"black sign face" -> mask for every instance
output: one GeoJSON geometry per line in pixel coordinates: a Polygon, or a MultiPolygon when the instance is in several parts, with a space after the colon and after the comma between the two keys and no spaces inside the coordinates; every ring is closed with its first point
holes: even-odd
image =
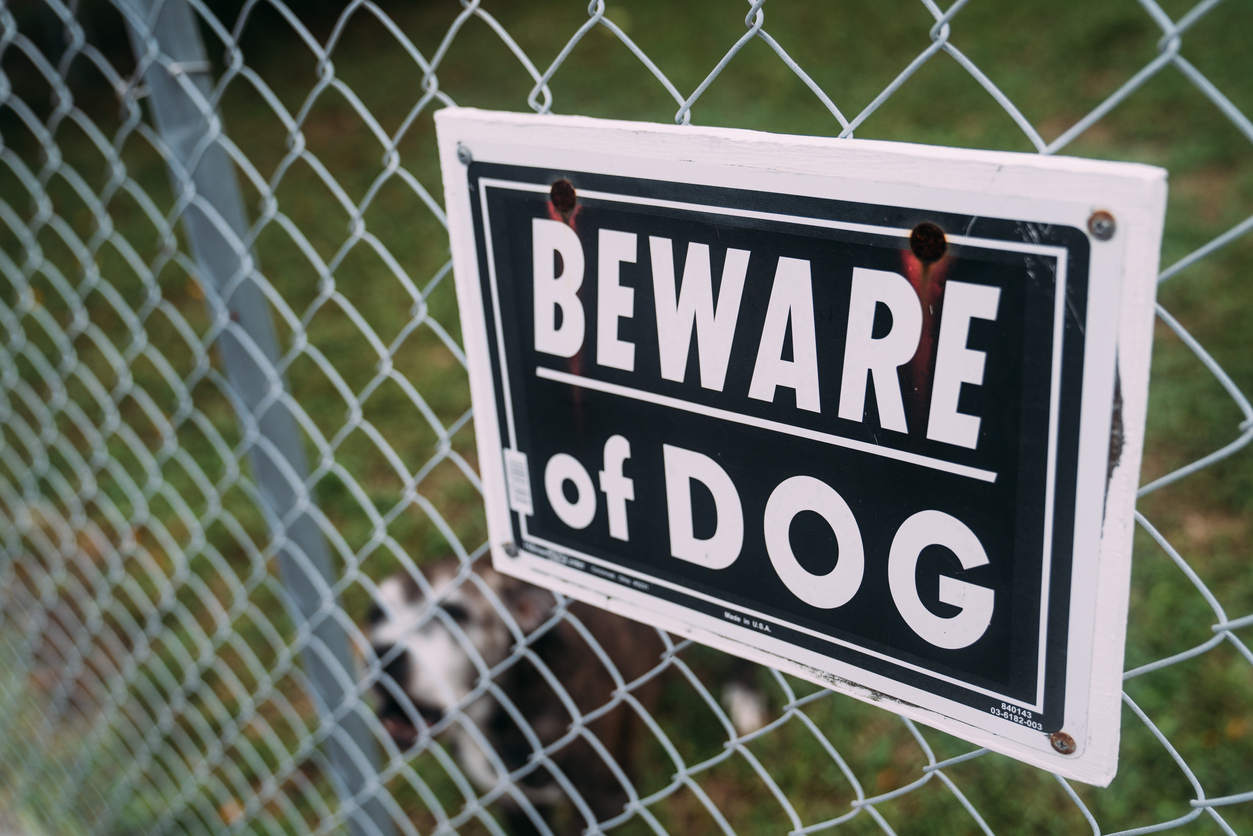
{"type": "Polygon", "coordinates": [[[857,697],[1065,777],[1106,785],[1116,772],[1134,515],[1146,407],[1157,269],[1165,207],[1165,171],[1137,164],[684,126],[445,108],[435,118],[493,566],[504,573],[857,697]]]}
{"type": "Polygon", "coordinates": [[[1090,239],[1072,227],[583,172],[474,162],[467,172],[513,542],[527,554],[655,598],[659,609],[676,607],[758,633],[773,653],[788,645],[817,670],[861,670],[863,686],[889,681],[1046,734],[1063,727],[1090,239]]]}

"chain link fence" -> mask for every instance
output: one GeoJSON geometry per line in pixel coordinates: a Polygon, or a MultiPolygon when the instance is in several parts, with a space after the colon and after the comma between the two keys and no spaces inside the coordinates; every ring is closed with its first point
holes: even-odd
{"type": "Polygon", "coordinates": [[[1253,65],[1246,53],[1253,12],[1245,2],[1067,4],[973,2],[853,4],[691,2],[504,3],[432,0],[402,4],[201,0],[29,0],[0,4],[0,826],[31,834],[212,833],[734,833],[1253,832],[1252,475],[1245,446],[1253,437],[1247,270],[1253,261],[1253,65]],[[491,574],[430,114],[453,104],[651,119],[1139,159],[1168,166],[1173,181],[1136,555],[1119,775],[1108,789],[1077,786],[880,710],[660,634],[645,670],[620,668],[587,609],[547,600],[531,624],[491,574]],[[395,649],[374,646],[378,621],[396,622],[414,593],[446,602],[407,624],[407,638],[439,626],[473,674],[444,713],[411,703],[395,649]],[[578,637],[612,684],[591,704],[568,691],[540,647],[552,636],[578,637]],[[556,730],[540,730],[507,682],[523,673],[544,678],[564,712],[556,730]],[[766,696],[764,726],[749,730],[723,702],[736,682],[766,696]],[[510,646],[486,653],[456,600],[509,627],[510,646]],[[608,813],[582,796],[580,771],[609,768],[618,796],[608,813]],[[627,715],[635,754],[604,742],[614,712],[627,715]],[[519,731],[505,752],[493,724],[506,714],[519,731]]]}

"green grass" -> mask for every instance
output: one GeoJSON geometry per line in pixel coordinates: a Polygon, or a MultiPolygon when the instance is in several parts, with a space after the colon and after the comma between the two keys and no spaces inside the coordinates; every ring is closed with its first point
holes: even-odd
{"type": "MultiPolygon", "coordinates": [[[[450,459],[437,465],[405,497],[405,479],[429,461],[439,437],[423,410],[451,428],[469,407],[465,373],[437,331],[422,323],[389,354],[393,377],[380,377],[382,357],[353,320],[365,320],[383,345],[392,346],[420,309],[459,340],[446,235],[419,195],[398,176],[385,176],[384,150],[347,97],[329,87],[310,105],[301,138],[336,183],[332,188],[306,160],[292,160],[275,188],[276,207],[301,234],[273,221],[259,228],[255,248],[264,274],[288,305],[275,319],[284,346],[303,322],[309,348],[289,358],[288,381],[321,439],[309,443],[319,504],[339,536],[344,607],[359,622],[369,604],[368,579],[448,553],[446,531],[471,550],[487,536],[478,494],[450,459]],[[375,188],[357,237],[336,188],[356,206],[375,188]],[[358,405],[361,427],[337,437],[358,405]],[[422,393],[416,405],[400,382],[422,393]]],[[[953,22],[951,41],[990,76],[1050,142],[1155,57],[1159,31],[1137,3],[971,3],[953,22]]],[[[1182,74],[1168,67],[1063,150],[1064,154],[1152,163],[1169,169],[1171,186],[1162,264],[1170,264],[1253,213],[1253,147],[1182,74]]],[[[183,571],[178,553],[196,541],[177,506],[202,516],[209,504],[182,462],[167,458],[159,471],[177,501],[157,497],[123,568],[137,583],[116,607],[140,622],[160,604],[164,577],[191,575],[206,583],[179,596],[209,633],[216,631],[211,597],[265,670],[281,663],[262,622],[288,632],[272,579],[234,588],[216,577],[223,562],[245,578],[253,569],[246,540],[262,543],[263,524],[250,499],[234,487],[183,571]]],[[[773,0],[765,6],[765,27],[852,119],[928,44],[929,14],[914,2],[806,3],[773,0]]],[[[1128,693],[1162,729],[1211,796],[1247,791],[1253,755],[1253,665],[1225,644],[1203,656],[1127,683],[1128,693]]],[[[1233,618],[1253,612],[1253,470],[1247,450],[1140,501],[1140,510],[1174,543],[1233,618]]],[[[1020,151],[1035,150],[1020,129],[955,60],[939,53],[857,129],[857,137],[1020,151]]],[[[1238,435],[1239,411],[1178,337],[1157,327],[1144,468],[1146,482],[1219,448],[1238,435]]],[[[1253,260],[1253,236],[1243,237],[1165,283],[1158,298],[1203,344],[1245,393],[1253,390],[1247,335],[1253,304],[1246,273],[1253,260]]],[[[840,124],[763,42],[751,41],[692,108],[692,123],[818,135],[838,135],[840,124]]],[[[610,2],[608,12],[686,96],[742,34],[747,4],[718,0],[610,2]]],[[[600,26],[581,42],[551,81],[555,112],[671,122],[678,105],[622,44],[600,26]]],[[[1214,616],[1168,555],[1141,531],[1136,540],[1127,660],[1131,668],[1208,640],[1214,616]]],[[[925,752],[903,723],[880,709],[832,694],[802,709],[843,757],[868,797],[921,778],[925,752]]],[[[1142,826],[1186,815],[1192,788],[1152,734],[1125,708],[1119,776],[1107,790],[1075,786],[1105,831],[1142,826]]],[[[1086,823],[1052,777],[991,754],[946,771],[997,833],[1086,833],[1086,823]]],[[[335,73],[390,135],[421,97],[422,71],[364,10],[351,20],[332,56],[335,73]]],[[[798,718],[749,746],[807,825],[847,813],[855,792],[837,763],[798,718]]],[[[461,105],[524,111],[532,80],[487,24],[472,18],[459,33],[438,73],[440,89],[461,105]]],[[[1245,113],[1253,113],[1253,59],[1246,47],[1253,11],[1231,0],[1189,29],[1181,52],[1245,113]]],[[[315,717],[296,680],[279,669],[277,691],[225,758],[255,792],[315,717]]],[[[294,115],[317,83],[317,61],[269,6],[259,5],[244,32],[244,61],[294,115]]],[[[287,162],[288,134],[263,97],[240,76],[227,87],[221,104],[228,132],[266,183],[287,162]]],[[[702,789],[740,833],[780,832],[788,820],[747,759],[737,754],[697,778],[702,789]]],[[[583,2],[487,3],[490,10],[543,70],[587,16],[583,2]]],[[[158,276],[163,305],[145,329],[181,377],[196,366],[172,323],[181,317],[199,335],[209,327],[195,276],[173,261],[158,276]]],[[[229,403],[208,379],[189,390],[203,421],[178,426],[176,440],[213,483],[231,472],[214,437],[239,444],[229,403]]],[[[974,833],[977,827],[937,777],[878,809],[898,833],[974,833]]],[[[676,676],[658,718],[690,764],[722,752],[722,729],[676,676]]],[[[272,791],[261,820],[286,831],[318,816],[316,794],[330,795],[325,775],[304,761],[272,791]]],[[[425,56],[432,55],[462,6],[449,0],[389,4],[386,11],[425,56]]],[[[442,193],[429,106],[398,143],[400,165],[442,204],[442,193]]],[[[242,705],[229,680],[256,687],[234,644],[220,641],[200,675],[230,714],[242,705]]],[[[199,638],[171,615],[161,615],[163,638],[140,678],[156,683],[161,665],[178,681],[199,638]]],[[[163,243],[132,197],[119,192],[107,212],[144,262],[157,260],[163,243]]],[[[716,833],[715,824],[693,791],[683,789],[652,809],[670,832],[716,833]]],[[[168,210],[169,196],[160,159],[133,137],[121,151],[130,176],[168,210]]],[[[67,158],[98,191],[110,174],[77,127],[66,123],[56,135],[67,158]]],[[[148,291],[108,242],[94,256],[100,272],[134,308],[148,291]]],[[[118,126],[112,97],[83,66],[73,78],[82,108],[110,132],[118,126]]],[[[57,212],[84,241],[96,231],[91,208],[55,177],[48,186],[57,212]]],[[[141,355],[130,371],[163,416],[176,414],[182,398],[141,355]]],[[[94,326],[123,354],[132,341],[124,322],[95,291],[84,300],[94,326]]],[[[46,259],[76,285],[84,273],[72,250],[47,228],[38,238],[46,259]]],[[[159,433],[142,404],[128,397],[117,408],[150,455],[160,449],[159,433]]],[[[39,306],[65,328],[73,319],[52,278],[39,273],[30,282],[39,306]]],[[[141,828],[161,802],[151,789],[123,805],[116,832],[141,828]]],[[[432,757],[411,766],[453,813],[459,797],[432,757]]],[[[128,61],[115,19],[92,5],[96,37],[120,64],[128,61]]],[[[7,110],[0,124],[5,144],[38,170],[37,149],[7,110]]],[[[106,353],[79,336],[77,357],[110,387],[120,380],[106,353]]],[[[641,786],[652,792],[668,784],[674,765],[654,746],[642,766],[641,786]]],[[[20,96],[45,96],[29,66],[11,54],[2,62],[20,96]]],[[[118,465],[142,483],[142,458],[115,436],[106,447],[118,465]]],[[[968,751],[969,745],[928,728],[920,731],[939,759],[968,751]]],[[[24,188],[0,165],[0,196],[29,219],[24,188]]],[[[334,20],[328,2],[303,10],[316,37],[326,39],[334,20]]],[[[424,803],[402,774],[392,785],[425,830],[424,803]]],[[[449,438],[450,449],[475,466],[473,427],[467,424],[449,438]]],[[[695,648],[682,656],[712,688],[717,660],[695,648]]],[[[1236,832],[1253,831],[1253,803],[1221,809],[1236,832]]],[[[119,479],[103,475],[100,490],[123,511],[134,508],[119,479]]],[[[102,414],[78,382],[68,392],[97,426],[102,414]]],[[[94,443],[63,420],[57,426],[85,459],[94,443]]],[[[55,365],[60,347],[29,327],[30,342],[55,365]]],[[[16,238],[0,228],[0,249],[20,265],[24,256],[16,238]]],[[[866,813],[841,826],[842,833],[878,832],[866,813]]],[[[251,217],[260,217],[261,192],[242,177],[251,217]]],[[[95,501],[88,510],[114,543],[121,539],[95,501]]],[[[89,785],[107,797],[116,778],[106,768],[89,785]]],[[[179,758],[177,732],[157,743],[163,757],[179,758]]],[[[0,277],[0,300],[13,307],[16,290],[0,277]]],[[[1217,833],[1204,816],[1181,832],[1217,833]]],[[[38,381],[38,371],[22,360],[22,379],[38,381]]],[[[73,462],[57,460],[54,472],[72,474],[73,462]]],[[[1164,6],[1176,18],[1187,9],[1176,1],[1164,6]]],[[[40,416],[16,408],[35,427],[40,416]]],[[[813,687],[788,680],[801,695],[813,687]]]]}

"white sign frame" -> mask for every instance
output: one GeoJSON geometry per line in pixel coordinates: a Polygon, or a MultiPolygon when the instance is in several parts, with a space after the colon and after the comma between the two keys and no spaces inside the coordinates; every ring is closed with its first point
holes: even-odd
{"type": "Polygon", "coordinates": [[[447,108],[435,114],[453,260],[477,431],[478,450],[494,565],[504,572],[885,707],[918,721],[1069,778],[1103,786],[1113,779],[1117,764],[1134,508],[1144,432],[1157,272],[1166,195],[1165,171],[1136,164],[858,140],[776,135],[749,131],[447,108]],[[1025,713],[1009,709],[999,718],[862,670],[843,670],[828,659],[745,627],[682,609],[631,587],[659,582],[605,563],[599,575],[514,546],[506,465],[497,408],[487,330],[496,316],[484,306],[467,165],[471,160],[565,171],[610,173],[622,176],[904,207],[1088,229],[1094,211],[1110,212],[1117,226],[1111,240],[1091,239],[1082,409],[1063,730],[1074,742],[1070,748],[1022,723],[1025,713]],[[1121,453],[1110,466],[1116,375],[1121,399],[1121,453]]]}

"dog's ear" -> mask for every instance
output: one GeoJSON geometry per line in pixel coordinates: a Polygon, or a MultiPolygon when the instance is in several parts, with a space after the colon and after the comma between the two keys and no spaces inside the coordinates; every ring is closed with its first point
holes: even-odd
{"type": "Polygon", "coordinates": [[[556,603],[555,599],[550,591],[511,577],[502,576],[502,583],[498,593],[524,634],[528,634],[536,629],[549,618],[556,603]]]}

